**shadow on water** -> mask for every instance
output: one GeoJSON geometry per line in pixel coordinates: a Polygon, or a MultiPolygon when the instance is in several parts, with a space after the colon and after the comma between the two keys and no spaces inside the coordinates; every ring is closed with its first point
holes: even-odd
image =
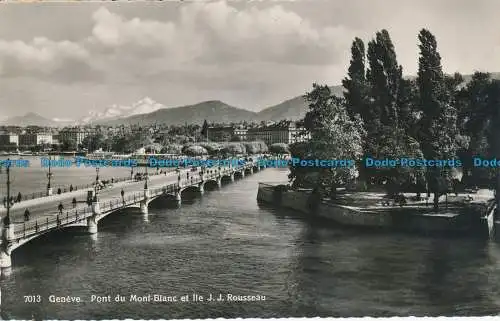
{"type": "Polygon", "coordinates": [[[21,269],[25,266],[28,267],[32,265],[33,260],[42,260],[50,262],[51,265],[56,264],[64,257],[75,255],[79,255],[80,250],[76,244],[82,244],[88,242],[89,236],[82,227],[71,227],[51,232],[40,236],[34,239],[13,251],[12,258],[13,266],[16,266],[16,269],[21,269]],[[76,245],[71,247],[66,246],[70,244],[76,245]]]}
{"type": "Polygon", "coordinates": [[[431,243],[427,252],[423,259],[424,266],[418,280],[420,285],[416,290],[426,297],[428,306],[430,310],[428,314],[435,315],[482,316],[498,314],[499,310],[498,299],[498,277],[495,283],[491,283],[490,273],[498,274],[498,249],[496,244],[475,240],[456,240],[440,239],[435,238],[431,243]]]}
{"type": "Polygon", "coordinates": [[[500,301],[497,297],[500,289],[500,246],[495,243],[476,239],[434,235],[430,236],[348,228],[290,210],[259,204],[260,209],[270,211],[279,219],[291,219],[305,222],[304,228],[297,240],[296,257],[287,283],[289,299],[293,304],[293,316],[304,317],[352,317],[373,316],[377,317],[400,316],[445,316],[497,315],[500,307],[500,301]]]}

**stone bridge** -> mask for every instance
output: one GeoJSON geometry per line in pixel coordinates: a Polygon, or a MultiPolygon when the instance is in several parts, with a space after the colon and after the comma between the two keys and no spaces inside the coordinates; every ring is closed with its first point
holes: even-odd
{"type": "MultiPolygon", "coordinates": [[[[130,207],[139,207],[142,214],[148,214],[148,206],[150,202],[159,197],[165,197],[172,200],[179,206],[182,200],[182,191],[189,189],[203,193],[207,184],[212,184],[220,188],[223,179],[234,181],[236,176],[243,178],[248,174],[253,174],[254,170],[262,169],[256,162],[248,162],[238,167],[219,167],[205,168],[204,171],[196,172],[187,171],[170,178],[171,183],[155,184],[146,182],[143,190],[124,194],[122,198],[120,188],[108,192],[106,197],[97,197],[91,206],[80,207],[41,218],[37,218],[26,222],[12,223],[2,228],[0,248],[0,267],[3,271],[8,269],[12,266],[11,255],[13,251],[28,242],[42,235],[58,230],[70,227],[82,227],[90,234],[98,233],[98,222],[106,216],[130,207]]],[[[46,200],[52,202],[55,209],[58,201],[46,200]]]]}

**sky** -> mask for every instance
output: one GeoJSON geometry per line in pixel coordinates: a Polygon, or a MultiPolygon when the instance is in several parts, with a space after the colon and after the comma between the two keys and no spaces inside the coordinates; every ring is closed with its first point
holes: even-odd
{"type": "Polygon", "coordinates": [[[0,118],[35,112],[48,118],[77,119],[87,115],[90,110],[102,111],[113,104],[130,105],[146,96],[168,107],[182,106],[208,100],[220,100],[236,107],[257,111],[305,93],[314,82],[337,86],[345,76],[350,58],[350,45],[356,35],[368,42],[379,29],[387,28],[395,45],[398,60],[407,75],[416,74],[418,58],[418,31],[426,27],[436,36],[445,72],[500,71],[500,0],[370,0],[312,0],[278,1],[274,0],[206,1],[186,1],[180,2],[85,2],[5,3],[0,6],[0,118]]]}

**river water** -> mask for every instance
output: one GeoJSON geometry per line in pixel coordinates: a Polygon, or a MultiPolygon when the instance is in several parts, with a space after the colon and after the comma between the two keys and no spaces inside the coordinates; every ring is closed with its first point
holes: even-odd
{"type": "MultiPolygon", "coordinates": [[[[42,168],[40,158],[38,157],[23,157],[22,159],[29,160],[30,166],[25,168],[11,167],[10,175],[11,179],[11,195],[16,196],[19,191],[24,195],[36,192],[44,192],[46,189],[48,168],[42,168]]],[[[68,188],[71,184],[75,186],[89,184],[95,182],[96,174],[95,168],[82,166],[78,168],[51,168],[52,176],[51,185],[54,190],[68,188]]],[[[99,169],[99,178],[105,180],[115,177],[130,177],[130,168],[122,167],[109,167],[99,169]]],[[[4,167],[0,175],[0,195],[6,195],[6,172],[4,167]]],[[[10,157],[10,159],[21,159],[18,157],[10,157]]],[[[145,169],[134,169],[134,171],[142,171],[145,169]]],[[[0,157],[0,160],[8,158],[6,157],[0,157]]],[[[66,159],[74,159],[72,156],[66,159]]],[[[56,158],[52,155],[52,159],[56,158]]]]}
{"type": "Polygon", "coordinates": [[[95,237],[64,231],[39,238],[14,251],[12,274],[0,282],[2,293],[2,314],[4,318],[97,319],[131,319],[243,317],[353,316],[496,315],[500,310],[500,249],[497,244],[463,239],[377,233],[336,227],[323,221],[308,220],[293,212],[260,206],[256,202],[258,181],[276,182],[286,178],[286,170],[268,169],[224,186],[219,190],[206,192],[203,196],[185,202],[179,209],[168,209],[152,204],[147,220],[137,210],[111,215],[99,222],[99,233],[95,237]],[[125,302],[121,303],[90,303],[91,295],[109,295],[113,298],[118,294],[123,296],[157,294],[180,297],[187,294],[190,302],[150,303],[125,302]],[[258,302],[192,302],[192,293],[206,297],[210,294],[264,295],[267,300],[258,302]],[[81,297],[83,303],[49,303],[49,295],[81,297]],[[40,295],[42,303],[25,303],[26,295],[40,295]]]}

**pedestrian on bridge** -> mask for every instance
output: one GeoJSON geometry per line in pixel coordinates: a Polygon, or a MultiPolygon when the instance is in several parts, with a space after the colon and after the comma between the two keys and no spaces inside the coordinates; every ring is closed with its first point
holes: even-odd
{"type": "Polygon", "coordinates": [[[26,208],[24,215],[24,217],[25,221],[29,221],[30,217],[30,212],[28,208],[26,208]]]}
{"type": "Polygon", "coordinates": [[[72,192],[73,190],[74,189],[72,184],[71,183],[69,191],[72,192]]]}
{"type": "Polygon", "coordinates": [[[21,202],[22,198],[22,194],[19,192],[17,196],[17,201],[18,203],[21,202]]]}
{"type": "Polygon", "coordinates": [[[63,211],[64,207],[62,203],[62,201],[58,206],[59,214],[62,214],[62,209],[63,211]]]}
{"type": "Polygon", "coordinates": [[[76,207],[77,201],[75,197],[74,197],[72,201],[73,207],[74,209],[76,207]]]}

